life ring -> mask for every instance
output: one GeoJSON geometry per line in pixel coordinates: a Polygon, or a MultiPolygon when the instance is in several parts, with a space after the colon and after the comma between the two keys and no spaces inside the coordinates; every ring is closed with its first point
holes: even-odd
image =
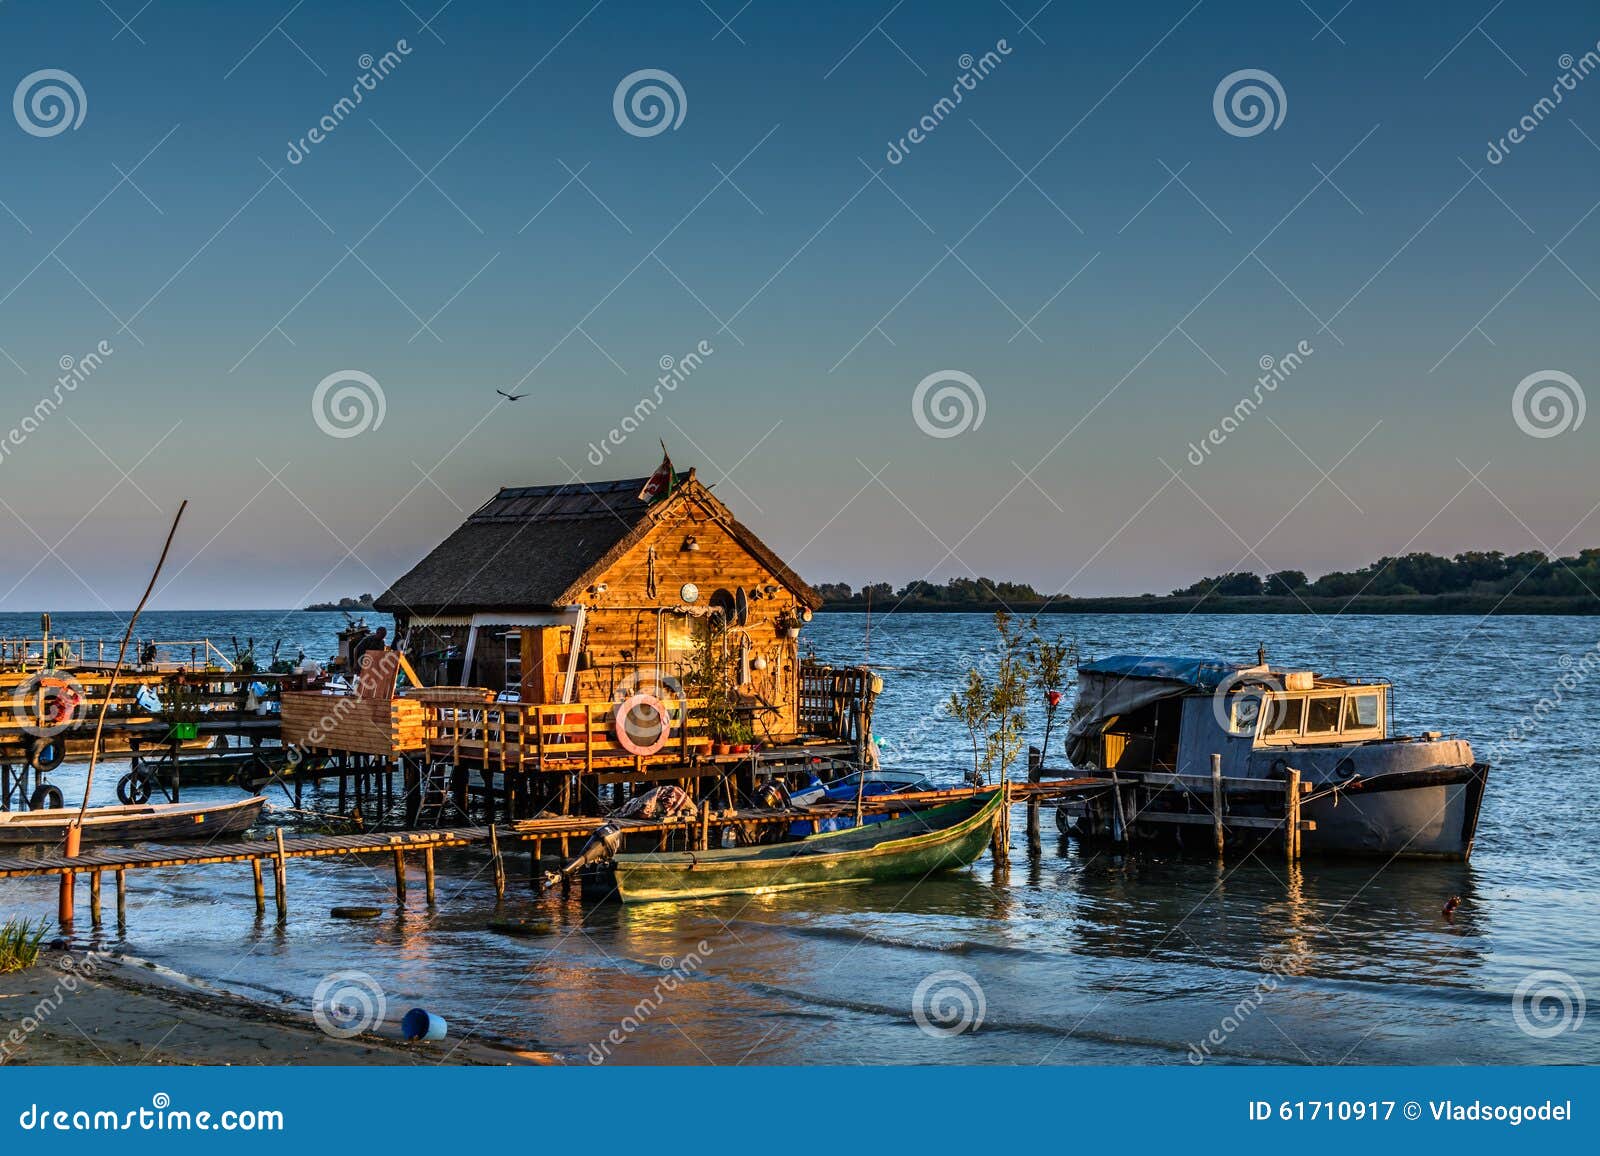
{"type": "Polygon", "coordinates": [[[650,756],[656,754],[666,746],[671,734],[671,722],[664,704],[656,696],[643,692],[634,694],[621,702],[614,713],[613,724],[614,737],[619,745],[629,753],[638,756],[650,756]],[[654,733],[642,740],[630,728],[630,715],[641,710],[653,712],[656,721],[654,733]]]}
{"type": "Polygon", "coordinates": [[[66,741],[58,737],[37,740],[31,748],[29,754],[29,763],[37,772],[47,773],[57,768],[64,761],[66,741]]]}
{"type": "Polygon", "coordinates": [[[64,796],[58,787],[48,784],[40,784],[32,794],[29,800],[29,810],[60,809],[64,806],[64,796]]]}
{"type": "Polygon", "coordinates": [[[152,790],[149,776],[139,772],[131,772],[123,776],[117,783],[116,792],[119,801],[125,805],[141,805],[149,800],[152,790]]]}

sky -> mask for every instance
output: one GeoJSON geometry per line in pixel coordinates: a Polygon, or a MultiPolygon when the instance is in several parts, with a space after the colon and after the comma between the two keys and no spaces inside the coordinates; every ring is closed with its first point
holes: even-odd
{"type": "Polygon", "coordinates": [[[0,149],[0,610],[127,608],[137,599],[178,502],[190,501],[155,607],[286,607],[386,587],[500,486],[646,476],[666,446],[813,583],[988,575],[1078,595],[1161,592],[1228,569],[1326,571],[1409,550],[1573,551],[1600,543],[1594,461],[1600,418],[1582,421],[1600,314],[1600,83],[1582,59],[1600,40],[1600,14],[1584,3],[1162,2],[1101,7],[1035,0],[472,4],[423,0],[238,3],[0,2],[0,94],[14,92],[0,149]]]}

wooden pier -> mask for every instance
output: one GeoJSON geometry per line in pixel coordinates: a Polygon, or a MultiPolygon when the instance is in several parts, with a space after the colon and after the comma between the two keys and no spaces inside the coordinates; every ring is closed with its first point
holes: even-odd
{"type": "MultiPolygon", "coordinates": [[[[422,831],[284,837],[281,827],[268,839],[223,842],[193,846],[164,845],[84,851],[71,856],[57,852],[0,858],[0,878],[89,875],[91,921],[101,923],[101,881],[106,871],[114,874],[119,922],[125,922],[128,872],[155,869],[189,869],[231,863],[250,863],[258,913],[266,911],[265,867],[272,867],[274,900],[280,919],[288,913],[287,866],[289,860],[384,854],[393,858],[396,900],[403,906],[407,895],[407,856],[422,857],[427,903],[436,902],[436,851],[473,847],[489,849],[497,894],[506,893],[505,849],[530,851],[530,872],[535,878],[548,853],[566,862],[603,823],[616,823],[634,846],[644,842],[656,849],[705,849],[728,828],[750,841],[809,821],[816,830],[825,820],[855,816],[857,804],[842,803],[779,811],[742,809],[717,813],[704,805],[695,815],[673,820],[606,819],[601,817],[549,816],[496,825],[453,827],[422,831]]],[[[903,813],[970,796],[969,788],[866,797],[859,805],[862,814],[895,818],[903,813]]],[[[1075,779],[1048,783],[1011,785],[1007,789],[1012,803],[1056,796],[1092,785],[1090,780],[1075,779]]]]}

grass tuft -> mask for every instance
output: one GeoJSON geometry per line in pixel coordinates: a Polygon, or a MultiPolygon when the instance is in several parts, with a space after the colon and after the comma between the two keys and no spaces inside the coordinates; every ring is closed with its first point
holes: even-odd
{"type": "Polygon", "coordinates": [[[49,925],[46,920],[9,919],[0,928],[0,974],[20,971],[32,966],[37,961],[40,951],[40,945],[49,925]]]}

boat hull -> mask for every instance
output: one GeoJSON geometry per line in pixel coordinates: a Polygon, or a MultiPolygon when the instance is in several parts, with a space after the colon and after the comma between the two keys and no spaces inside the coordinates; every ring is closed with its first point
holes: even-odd
{"type": "MultiPolygon", "coordinates": [[[[133,842],[146,841],[165,842],[213,838],[242,831],[254,824],[266,800],[260,796],[230,804],[162,804],[88,809],[81,827],[81,843],[133,842]]],[[[0,818],[0,845],[44,845],[61,843],[66,829],[77,817],[76,807],[13,813],[0,818]]]]}
{"type": "Polygon", "coordinates": [[[997,791],[987,795],[912,814],[888,822],[817,835],[791,843],[751,849],[618,856],[614,864],[617,889],[623,903],[700,899],[723,895],[772,893],[822,886],[906,878],[923,878],[937,871],[965,866],[976,860],[988,846],[1003,803],[997,791]]]}

